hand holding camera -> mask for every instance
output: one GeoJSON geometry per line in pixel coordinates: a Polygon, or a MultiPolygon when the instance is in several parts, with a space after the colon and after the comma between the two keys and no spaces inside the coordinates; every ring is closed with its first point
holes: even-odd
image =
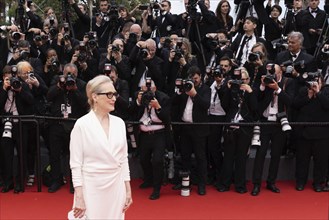
{"type": "Polygon", "coordinates": [[[161,107],[157,99],[155,97],[151,100],[150,101],[149,106],[155,109],[157,109],[161,108],[161,107]]]}
{"type": "Polygon", "coordinates": [[[33,72],[30,72],[28,75],[28,79],[26,81],[27,84],[32,86],[39,87],[40,84],[38,80],[35,76],[33,72]]]}
{"type": "Polygon", "coordinates": [[[253,90],[252,89],[250,86],[251,85],[245,84],[241,84],[240,86],[240,90],[245,91],[248,93],[252,93],[253,90]]]}

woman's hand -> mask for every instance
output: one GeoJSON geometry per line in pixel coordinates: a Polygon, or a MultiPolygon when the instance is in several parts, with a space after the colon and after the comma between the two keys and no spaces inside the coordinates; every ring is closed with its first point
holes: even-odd
{"type": "Polygon", "coordinates": [[[75,207],[73,209],[75,219],[76,218],[82,218],[85,214],[86,209],[84,200],[82,191],[82,187],[81,186],[79,187],[75,187],[75,207]]]}

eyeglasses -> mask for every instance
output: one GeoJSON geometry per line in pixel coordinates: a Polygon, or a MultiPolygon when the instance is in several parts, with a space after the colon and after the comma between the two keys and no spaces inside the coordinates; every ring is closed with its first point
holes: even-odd
{"type": "Polygon", "coordinates": [[[116,92],[108,92],[106,93],[97,93],[97,95],[106,95],[108,99],[112,99],[113,97],[117,98],[118,97],[118,93],[116,92]]]}
{"type": "Polygon", "coordinates": [[[241,80],[248,80],[250,78],[241,78],[241,80]]]}

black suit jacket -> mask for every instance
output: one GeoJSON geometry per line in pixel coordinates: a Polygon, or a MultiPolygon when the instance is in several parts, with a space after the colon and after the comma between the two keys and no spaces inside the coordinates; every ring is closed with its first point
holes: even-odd
{"type": "MultiPolygon", "coordinates": [[[[281,89],[281,91],[278,95],[278,113],[285,112],[291,107],[294,96],[294,90],[295,92],[294,85],[295,85],[292,79],[290,78],[282,77],[281,81],[278,84],[281,89]]],[[[263,116],[263,112],[267,109],[271,102],[273,98],[275,90],[272,89],[266,86],[264,91],[259,90],[258,93],[258,102],[259,100],[258,108],[259,114],[261,118],[265,118],[263,116]]]]}
{"type": "MultiPolygon", "coordinates": [[[[321,90],[316,96],[315,98],[309,99],[308,92],[306,87],[301,88],[298,94],[295,98],[293,102],[294,107],[299,111],[297,118],[298,122],[329,122],[329,87],[325,85],[321,90]]],[[[300,137],[307,139],[328,139],[329,130],[329,126],[296,126],[296,134],[300,137]]]]}
{"type": "Polygon", "coordinates": [[[115,81],[114,86],[119,96],[116,100],[115,105],[115,109],[111,114],[115,115],[123,119],[127,119],[128,117],[129,96],[129,86],[127,81],[126,80],[122,80],[118,78],[116,82],[115,81]]]}
{"type": "MultiPolygon", "coordinates": [[[[317,66],[315,60],[313,56],[308,54],[304,51],[302,50],[294,62],[299,62],[303,60],[304,60],[304,71],[307,72],[313,72],[317,71],[317,66]]],[[[275,60],[275,63],[280,65],[284,62],[292,59],[289,51],[285,50],[287,51],[283,51],[278,54],[275,60]]]]}
{"type": "MultiPolygon", "coordinates": [[[[208,110],[210,106],[211,92],[211,90],[207,85],[203,84],[202,85],[197,88],[196,87],[197,94],[196,96],[192,98],[193,103],[192,114],[192,118],[193,122],[208,122],[209,118],[208,117],[208,110]]],[[[173,105],[174,105],[178,106],[178,110],[177,114],[180,121],[183,115],[187,102],[189,96],[184,93],[180,95],[176,94],[177,95],[173,97],[173,105]]],[[[194,129],[196,135],[201,136],[207,136],[209,133],[209,126],[207,125],[193,125],[193,129],[194,129]]]]}

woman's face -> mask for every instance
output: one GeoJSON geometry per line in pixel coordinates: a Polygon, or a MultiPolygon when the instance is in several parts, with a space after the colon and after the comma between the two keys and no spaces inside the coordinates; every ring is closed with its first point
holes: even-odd
{"type": "Polygon", "coordinates": [[[116,91],[112,83],[110,82],[103,84],[101,87],[100,93],[98,93],[93,97],[95,105],[95,107],[98,110],[106,112],[110,112],[114,111],[115,108],[116,96],[112,94],[116,93],[116,91]],[[110,98],[108,97],[113,96],[110,98]]]}
{"type": "Polygon", "coordinates": [[[121,10],[119,11],[120,17],[125,18],[127,17],[127,11],[123,9],[124,10],[121,10]]]}
{"type": "Polygon", "coordinates": [[[264,54],[264,52],[261,46],[256,46],[258,47],[254,47],[252,51],[253,53],[257,52],[261,52],[260,53],[264,54]]]}
{"type": "Polygon", "coordinates": [[[229,6],[230,5],[226,2],[224,2],[221,6],[221,13],[224,14],[228,14],[230,9],[229,6]]]}
{"type": "Polygon", "coordinates": [[[280,12],[277,8],[273,8],[273,10],[271,12],[271,17],[274,18],[278,18],[280,16],[280,12]]]}

